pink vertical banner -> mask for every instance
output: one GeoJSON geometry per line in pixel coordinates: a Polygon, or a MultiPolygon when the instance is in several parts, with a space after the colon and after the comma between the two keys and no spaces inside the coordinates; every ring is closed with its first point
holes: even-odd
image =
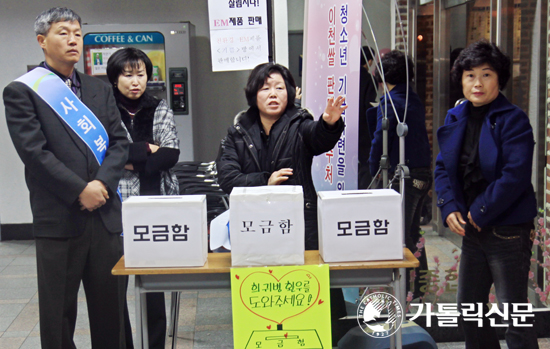
{"type": "Polygon", "coordinates": [[[303,105],[313,111],[314,117],[319,118],[324,111],[328,98],[342,95],[346,97],[346,103],[349,107],[342,116],[346,125],[342,136],[333,150],[314,158],[312,169],[313,180],[317,190],[350,190],[357,189],[358,166],[358,148],[359,77],[360,61],[362,5],[362,0],[337,1],[333,0],[306,0],[306,9],[303,72],[303,105]]]}

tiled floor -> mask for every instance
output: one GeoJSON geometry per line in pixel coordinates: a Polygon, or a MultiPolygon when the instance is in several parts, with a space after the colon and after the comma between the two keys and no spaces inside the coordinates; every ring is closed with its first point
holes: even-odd
{"type": "MultiPolygon", "coordinates": [[[[4,349],[29,348],[33,349],[40,348],[39,334],[35,252],[34,241],[9,241],[0,243],[0,348],[4,349]]],[[[232,348],[232,334],[231,301],[229,291],[190,291],[182,293],[178,330],[178,348],[211,348],[215,349],[232,348]]],[[[429,232],[426,234],[427,248],[431,269],[434,255],[439,257],[442,271],[448,269],[454,262],[452,250],[456,247],[447,240],[429,232]]],[[[78,315],[74,339],[78,348],[91,348],[84,292],[80,289],[78,315]]],[[[134,306],[133,279],[131,279],[128,295],[128,301],[130,316],[133,325],[135,315],[134,306]]],[[[464,343],[441,343],[437,345],[441,349],[453,349],[464,348],[464,343]]],[[[541,349],[550,348],[550,341],[546,339],[539,339],[541,349]]],[[[507,348],[503,341],[502,348],[507,348]]],[[[171,303],[168,297],[167,306],[171,303]]]]}
{"type": "MultiPolygon", "coordinates": [[[[40,349],[38,315],[38,302],[36,274],[35,245],[33,241],[10,241],[0,243],[0,349],[22,348],[40,349]]],[[[210,291],[182,292],[178,334],[178,348],[215,348],[232,347],[231,305],[230,292],[210,291]]],[[[89,326],[84,293],[82,287],[79,294],[78,315],[74,340],[78,348],[91,348],[89,326]]],[[[133,277],[128,292],[128,302],[131,320],[134,325],[134,308],[133,277]]],[[[170,304],[169,297],[166,303],[170,304]]]]}

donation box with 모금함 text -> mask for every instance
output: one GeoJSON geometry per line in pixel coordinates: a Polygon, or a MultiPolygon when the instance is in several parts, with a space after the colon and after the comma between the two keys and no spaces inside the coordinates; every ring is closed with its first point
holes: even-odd
{"type": "Polygon", "coordinates": [[[134,196],[127,199],[122,203],[122,214],[124,242],[125,267],[180,267],[203,266],[207,259],[207,212],[205,195],[186,195],[184,196],[134,196]]]}
{"type": "Polygon", "coordinates": [[[333,191],[322,191],[318,193],[319,252],[325,262],[343,262],[389,260],[403,260],[403,235],[402,218],[401,195],[392,189],[378,189],[376,190],[333,191]]]}
{"type": "Polygon", "coordinates": [[[230,231],[232,262],[232,266],[300,265],[304,265],[304,223],[303,192],[301,186],[275,185],[277,186],[243,187],[235,187],[230,196],[230,231]]]}

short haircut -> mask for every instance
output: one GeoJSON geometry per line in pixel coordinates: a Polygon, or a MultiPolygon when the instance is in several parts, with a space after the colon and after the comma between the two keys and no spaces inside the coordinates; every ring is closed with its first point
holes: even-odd
{"type": "Polygon", "coordinates": [[[129,47],[118,50],[109,57],[107,65],[107,75],[110,82],[115,87],[119,77],[119,76],[123,74],[125,68],[129,67],[133,69],[138,69],[141,62],[144,63],[148,82],[152,76],[152,63],[148,56],[142,51],[133,47],[129,47]]]}
{"type": "Polygon", "coordinates": [[[64,7],[55,7],[44,11],[36,17],[34,24],[34,30],[36,35],[42,35],[46,36],[50,29],[52,24],[60,22],[72,22],[77,21],[82,28],[82,24],[80,16],[72,10],[64,7]]]}
{"type": "Polygon", "coordinates": [[[463,50],[455,61],[451,71],[452,82],[458,86],[462,86],[462,80],[463,72],[480,66],[487,63],[497,73],[500,90],[504,89],[510,77],[510,67],[511,65],[510,58],[501,52],[500,50],[495,44],[485,40],[481,40],[473,43],[463,50]]]}
{"type": "Polygon", "coordinates": [[[370,60],[373,60],[373,56],[371,52],[371,48],[368,46],[362,46],[362,52],[360,53],[360,57],[361,61],[360,65],[363,66],[370,60]],[[366,60],[365,62],[365,57],[366,55],[366,60]],[[364,53],[365,55],[363,55],[363,51],[364,53]]]}
{"type": "Polygon", "coordinates": [[[273,63],[264,63],[255,67],[250,74],[245,89],[246,98],[249,106],[257,108],[257,93],[264,84],[269,76],[273,73],[279,73],[283,78],[287,92],[287,109],[295,104],[293,104],[296,93],[296,85],[291,73],[287,68],[279,64],[273,63]]]}
{"type": "MultiPolygon", "coordinates": [[[[414,65],[412,59],[399,50],[393,50],[383,56],[381,62],[385,82],[394,85],[407,82],[407,65],[408,67],[408,81],[412,81],[414,78],[414,65]]],[[[377,68],[375,77],[378,82],[383,82],[383,81],[377,68]]]]}
{"type": "Polygon", "coordinates": [[[450,54],[450,67],[452,70],[454,63],[460,54],[464,49],[465,48],[457,48],[453,50],[452,50],[450,54]]]}

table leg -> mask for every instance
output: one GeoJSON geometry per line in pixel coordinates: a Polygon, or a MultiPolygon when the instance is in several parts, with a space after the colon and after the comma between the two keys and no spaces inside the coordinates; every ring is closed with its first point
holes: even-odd
{"type": "Polygon", "coordinates": [[[399,268],[399,297],[397,298],[401,304],[401,309],[403,318],[403,322],[401,323],[401,327],[399,327],[399,336],[397,340],[397,347],[401,349],[403,346],[403,335],[402,328],[403,330],[403,325],[407,319],[407,314],[406,310],[407,306],[407,278],[405,277],[407,269],[403,268],[399,268]]]}
{"type": "MultiPolygon", "coordinates": [[[[394,271],[394,278],[393,283],[394,295],[401,305],[402,311],[403,321],[406,317],[405,309],[406,305],[405,300],[403,296],[406,285],[405,284],[406,280],[404,276],[405,269],[401,268],[395,268],[394,271]]],[[[402,349],[402,329],[401,325],[397,331],[396,330],[395,337],[395,341],[390,341],[390,347],[395,348],[402,349]]]]}
{"type": "Polygon", "coordinates": [[[174,300],[175,304],[172,313],[173,317],[171,320],[171,326],[173,327],[172,336],[172,349],[176,349],[177,347],[177,341],[178,325],[179,315],[180,301],[181,293],[179,292],[172,292],[172,297],[176,299],[174,300]]]}
{"type": "Polygon", "coordinates": [[[136,307],[135,311],[136,321],[136,348],[149,348],[148,337],[147,311],[146,300],[146,294],[143,290],[141,282],[141,278],[138,274],[135,277],[135,297],[136,307]]]}
{"type": "Polygon", "coordinates": [[[141,286],[141,280],[139,275],[135,275],[135,306],[136,328],[136,348],[142,348],[142,335],[141,312],[141,294],[140,290],[141,286]]]}
{"type": "Polygon", "coordinates": [[[171,292],[171,297],[170,314],[170,318],[168,331],[168,335],[169,337],[173,337],[174,333],[174,321],[175,311],[177,292],[171,292]]]}
{"type": "Polygon", "coordinates": [[[405,311],[407,299],[406,284],[406,268],[401,268],[399,269],[400,277],[400,298],[398,298],[403,308],[403,321],[407,320],[406,319],[406,315],[405,311]]]}

